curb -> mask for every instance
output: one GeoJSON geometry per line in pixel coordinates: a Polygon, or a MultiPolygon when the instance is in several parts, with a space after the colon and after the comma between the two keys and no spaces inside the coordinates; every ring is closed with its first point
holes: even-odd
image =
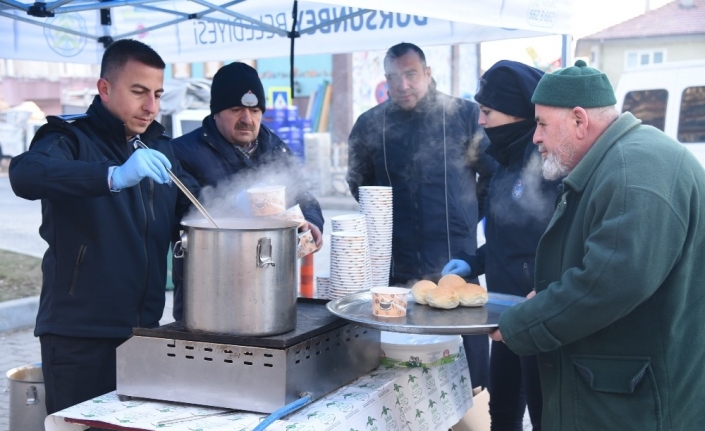
{"type": "Polygon", "coordinates": [[[8,301],[0,302],[0,332],[7,332],[35,326],[36,318],[39,306],[39,296],[32,297],[22,298],[8,301]]]}

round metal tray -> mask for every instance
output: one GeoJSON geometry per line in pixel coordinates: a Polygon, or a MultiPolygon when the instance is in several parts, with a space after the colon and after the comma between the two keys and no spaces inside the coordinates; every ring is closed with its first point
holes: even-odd
{"type": "Polygon", "coordinates": [[[328,310],[338,317],[370,327],[391,332],[423,334],[460,335],[488,334],[498,327],[499,319],[502,312],[512,306],[525,301],[523,297],[489,292],[488,303],[481,307],[458,307],[450,310],[434,308],[427,305],[416,304],[410,293],[407,308],[407,315],[399,318],[385,318],[374,316],[372,312],[372,297],[370,291],[363,291],[330,301],[327,305],[328,310]]]}

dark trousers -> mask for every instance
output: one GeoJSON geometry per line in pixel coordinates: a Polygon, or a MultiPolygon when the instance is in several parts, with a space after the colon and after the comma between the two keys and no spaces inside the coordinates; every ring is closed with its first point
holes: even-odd
{"type": "Polygon", "coordinates": [[[490,356],[489,339],[487,335],[463,335],[463,343],[466,354],[472,386],[476,387],[480,386],[484,387],[488,387],[489,383],[490,356]]]}
{"type": "Polygon", "coordinates": [[[115,390],[116,386],[116,348],[126,340],[121,338],[91,338],[69,337],[51,334],[40,336],[41,352],[47,414],[51,414],[115,390]]]}
{"type": "Polygon", "coordinates": [[[514,353],[502,342],[493,342],[491,350],[489,391],[490,395],[489,405],[492,431],[521,431],[524,414],[527,406],[534,431],[541,431],[541,419],[542,399],[538,366],[536,356],[519,356],[514,353]]]}

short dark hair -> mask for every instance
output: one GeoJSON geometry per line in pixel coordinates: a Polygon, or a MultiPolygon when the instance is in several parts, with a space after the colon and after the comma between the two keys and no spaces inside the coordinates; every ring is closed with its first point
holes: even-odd
{"type": "Polygon", "coordinates": [[[389,60],[394,60],[406,54],[410,51],[417,53],[420,58],[423,68],[427,67],[425,53],[416,45],[411,43],[403,42],[389,48],[386,54],[384,59],[385,63],[389,60]]]}
{"type": "Polygon", "coordinates": [[[131,39],[120,39],[110,44],[103,54],[101,65],[100,77],[106,79],[113,77],[125,66],[128,61],[133,60],[148,66],[158,69],[164,70],[166,66],[160,55],[153,49],[149,46],[139,41],[131,39]]]}

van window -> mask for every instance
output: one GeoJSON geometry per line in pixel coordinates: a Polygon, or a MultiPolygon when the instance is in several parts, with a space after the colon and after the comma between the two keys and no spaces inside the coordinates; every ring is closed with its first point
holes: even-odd
{"type": "Polygon", "coordinates": [[[664,131],[666,111],[668,96],[668,91],[664,89],[659,89],[655,90],[645,90],[628,92],[625,96],[622,108],[622,112],[630,112],[636,117],[642,121],[642,124],[650,125],[664,131]]]}
{"type": "Polygon", "coordinates": [[[705,86],[699,86],[697,87],[688,87],[683,91],[680,110],[679,122],[677,139],[683,143],[693,143],[698,142],[705,143],[705,86]]]}

